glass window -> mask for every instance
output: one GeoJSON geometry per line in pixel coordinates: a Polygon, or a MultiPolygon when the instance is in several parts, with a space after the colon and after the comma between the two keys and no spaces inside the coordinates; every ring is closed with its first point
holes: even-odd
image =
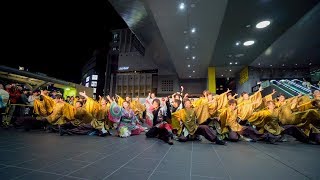
{"type": "Polygon", "coordinates": [[[86,81],[87,83],[90,79],[90,76],[86,77],[86,81]]]}
{"type": "Polygon", "coordinates": [[[98,80],[98,75],[92,75],[92,80],[98,80]]]}
{"type": "Polygon", "coordinates": [[[97,81],[92,81],[91,83],[91,87],[97,87],[97,81]]]}
{"type": "Polygon", "coordinates": [[[93,88],[93,93],[96,93],[96,88],[93,88]]]}

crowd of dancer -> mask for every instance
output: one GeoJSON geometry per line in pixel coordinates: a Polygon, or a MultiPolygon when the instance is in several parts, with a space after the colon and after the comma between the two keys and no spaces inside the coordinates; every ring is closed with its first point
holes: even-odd
{"type": "Polygon", "coordinates": [[[155,94],[150,92],[144,103],[140,102],[139,98],[133,99],[116,95],[115,97],[100,97],[98,101],[88,97],[85,92],[80,92],[78,97],[74,98],[72,103],[64,101],[62,95],[58,93],[53,97],[48,96],[48,92],[42,90],[39,97],[34,99],[33,106],[33,115],[19,118],[13,122],[15,127],[22,126],[25,130],[36,129],[44,129],[50,132],[56,132],[62,135],[92,135],[103,136],[112,135],[110,130],[115,129],[118,137],[127,137],[145,132],[147,138],[158,138],[171,145],[176,140],[182,142],[197,140],[201,140],[201,135],[212,143],[223,145],[228,141],[264,141],[270,143],[286,141],[286,135],[292,136],[303,143],[320,144],[320,95],[319,91],[314,91],[311,97],[307,95],[299,95],[288,99],[282,94],[277,95],[275,91],[268,95],[262,97],[261,88],[252,95],[244,92],[237,98],[238,94],[232,94],[230,90],[218,95],[205,90],[202,97],[196,100],[188,98],[188,94],[183,94],[183,86],[180,92],[176,93],[169,97],[157,98],[155,94]]]}

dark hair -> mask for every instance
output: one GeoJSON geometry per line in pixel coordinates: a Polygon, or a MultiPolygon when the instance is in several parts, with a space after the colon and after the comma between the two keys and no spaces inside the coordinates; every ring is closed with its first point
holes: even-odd
{"type": "Polygon", "coordinates": [[[278,93],[278,97],[283,96],[286,98],[284,94],[280,93],[279,95],[278,93]]]}
{"type": "Polygon", "coordinates": [[[175,99],[177,95],[180,99],[181,95],[176,93],[175,95],[174,93],[174,97],[175,99]]]}
{"type": "Polygon", "coordinates": [[[232,93],[230,92],[226,94],[228,95],[227,96],[229,96],[229,95],[232,96],[232,93]]]}
{"type": "Polygon", "coordinates": [[[152,103],[156,102],[160,107],[160,100],[158,99],[154,99],[152,103]]]}
{"type": "Polygon", "coordinates": [[[125,102],[129,104],[130,106],[130,102],[128,101],[124,101],[123,104],[125,102]]]}
{"type": "Polygon", "coordinates": [[[184,104],[189,101],[191,103],[190,99],[186,98],[185,100],[184,98],[184,104]]]}
{"type": "Polygon", "coordinates": [[[313,102],[312,100],[312,105],[316,107],[320,106],[320,100],[314,100],[313,102]]]}
{"type": "Polygon", "coordinates": [[[181,104],[181,100],[177,99],[173,99],[175,100],[173,102],[178,104],[179,106],[181,104]]]}
{"type": "Polygon", "coordinates": [[[245,94],[249,94],[246,92],[242,92],[241,95],[242,96],[245,94]]]}
{"type": "Polygon", "coordinates": [[[76,103],[80,103],[82,108],[83,105],[83,102],[81,101],[76,101],[76,103]]]}
{"type": "Polygon", "coordinates": [[[55,99],[63,99],[62,95],[60,94],[56,94],[55,99]]]}
{"type": "Polygon", "coordinates": [[[229,105],[236,104],[237,104],[237,101],[234,99],[230,99],[228,102],[229,105]]]}

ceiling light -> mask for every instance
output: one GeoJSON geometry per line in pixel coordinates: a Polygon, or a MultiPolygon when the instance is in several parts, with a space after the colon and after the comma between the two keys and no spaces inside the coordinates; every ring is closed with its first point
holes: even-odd
{"type": "Polygon", "coordinates": [[[230,62],[229,64],[232,65],[234,63],[230,62]]]}
{"type": "Polygon", "coordinates": [[[179,8],[181,10],[185,9],[185,4],[184,3],[180,3],[179,8]]]}
{"type": "Polygon", "coordinates": [[[271,64],[270,66],[272,66],[271,64]]]}
{"type": "Polygon", "coordinates": [[[192,59],[195,59],[197,57],[193,56],[192,59]]]}
{"type": "Polygon", "coordinates": [[[221,76],[223,77],[225,75],[222,74],[221,76]]]}
{"type": "Polygon", "coordinates": [[[282,66],[285,66],[285,64],[282,64],[282,66]]]}
{"type": "Polygon", "coordinates": [[[230,69],[229,71],[231,72],[233,70],[230,69]]]}
{"type": "Polygon", "coordinates": [[[195,73],[194,69],[193,72],[194,73],[195,73]]]}
{"type": "Polygon", "coordinates": [[[191,76],[188,77],[191,78],[191,76]]]}
{"type": "Polygon", "coordinates": [[[235,64],[238,64],[236,61],[235,64]]]}
{"type": "Polygon", "coordinates": [[[310,65],[312,65],[311,61],[309,64],[310,65]]]}
{"type": "Polygon", "coordinates": [[[195,27],[194,29],[193,27],[191,30],[191,33],[195,33],[196,31],[195,27]]]}
{"type": "Polygon", "coordinates": [[[187,45],[186,44],[185,49],[189,49],[189,46],[187,45]]]}
{"type": "Polygon", "coordinates": [[[297,66],[299,64],[294,64],[297,66]]]}
{"type": "Polygon", "coordinates": [[[249,24],[245,26],[248,28],[252,26],[249,24]]]}
{"type": "Polygon", "coordinates": [[[260,63],[257,64],[260,66],[260,63]]]}
{"type": "Polygon", "coordinates": [[[239,46],[240,44],[239,40],[237,43],[236,41],[236,46],[239,46]]]}
{"type": "Polygon", "coordinates": [[[187,66],[190,67],[190,65],[187,66]]]}
{"type": "Polygon", "coordinates": [[[261,29],[266,27],[270,25],[270,21],[263,21],[259,22],[257,25],[256,23],[256,28],[261,29]]]}
{"type": "Polygon", "coordinates": [[[250,46],[254,44],[256,42],[252,40],[250,40],[243,43],[244,46],[250,46]]]}

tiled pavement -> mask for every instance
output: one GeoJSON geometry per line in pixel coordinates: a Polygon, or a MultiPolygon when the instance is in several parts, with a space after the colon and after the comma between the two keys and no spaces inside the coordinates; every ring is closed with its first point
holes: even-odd
{"type": "Polygon", "coordinates": [[[61,137],[57,134],[52,134],[38,131],[24,132],[17,130],[4,130],[0,129],[0,180],[13,179],[47,180],[56,179],[67,180],[90,179],[142,180],[146,179],[155,180],[199,180],[222,179],[245,180],[252,179],[256,180],[297,179],[320,179],[320,146],[303,144],[294,141],[274,145],[262,143],[247,143],[243,142],[229,143],[224,147],[206,142],[192,142],[182,143],[176,142],[172,147],[156,139],[147,139],[143,135],[126,138],[85,136],[65,136],[61,137]]]}

